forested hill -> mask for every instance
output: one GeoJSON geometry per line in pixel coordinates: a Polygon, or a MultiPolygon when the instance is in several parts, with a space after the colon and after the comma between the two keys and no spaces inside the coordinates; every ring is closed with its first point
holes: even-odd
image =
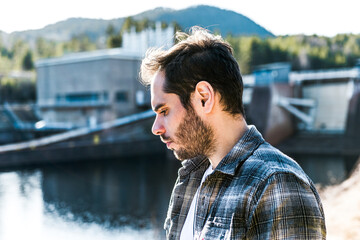
{"type": "Polygon", "coordinates": [[[145,17],[152,21],[176,22],[185,30],[189,29],[192,26],[197,25],[215,31],[219,31],[223,35],[231,34],[236,36],[243,35],[253,35],[261,37],[273,37],[274,35],[270,32],[250,19],[243,15],[232,11],[217,8],[211,6],[201,5],[176,11],[169,9],[159,8],[134,16],[134,18],[139,20],[145,17]]]}
{"type": "MultiPolygon", "coordinates": [[[[185,30],[194,25],[202,26],[214,31],[219,31],[225,35],[231,32],[234,36],[245,35],[255,35],[261,37],[275,36],[273,34],[244,15],[231,11],[205,5],[201,5],[179,10],[175,10],[167,8],[158,8],[141,13],[133,16],[134,19],[139,20],[146,18],[152,21],[163,21],[169,23],[174,21],[178,23],[181,28],[185,30]]],[[[40,37],[57,41],[65,41],[69,40],[74,36],[85,34],[93,41],[105,36],[106,29],[110,23],[118,30],[121,28],[125,18],[120,18],[109,20],[77,18],[70,18],[47,26],[41,29],[16,32],[3,36],[8,42],[19,37],[26,41],[31,42],[40,37]]]]}
{"type": "Polygon", "coordinates": [[[215,32],[220,31],[225,39],[232,45],[235,57],[238,61],[243,74],[251,73],[254,68],[259,65],[276,62],[290,62],[293,70],[321,69],[347,67],[353,67],[360,57],[360,34],[339,34],[333,37],[297,35],[287,36],[275,36],[243,15],[230,11],[208,6],[201,5],[181,10],[174,10],[166,8],[156,8],[131,17],[108,20],[73,18],[49,25],[42,29],[6,34],[0,31],[0,76],[15,70],[33,70],[35,61],[42,58],[58,57],[71,52],[91,51],[98,49],[120,47],[122,43],[122,34],[133,26],[139,31],[145,28],[154,26],[154,21],[161,21],[164,28],[167,23],[176,22],[175,27],[179,27],[186,31],[190,26],[197,25],[208,28],[215,32]],[[22,36],[19,40],[13,36],[22,36]]]}

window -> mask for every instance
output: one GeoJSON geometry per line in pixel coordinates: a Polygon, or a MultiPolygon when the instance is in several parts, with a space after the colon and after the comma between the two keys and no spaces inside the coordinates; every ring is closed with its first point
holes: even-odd
{"type": "Polygon", "coordinates": [[[108,92],[104,91],[103,94],[103,101],[107,102],[109,100],[109,96],[108,92]]]}
{"type": "Polygon", "coordinates": [[[99,101],[99,94],[97,93],[75,93],[71,94],[67,94],[65,97],[65,100],[68,102],[82,102],[95,101],[99,101]]]}
{"type": "Polygon", "coordinates": [[[128,93],[125,91],[120,91],[116,93],[116,101],[119,102],[127,102],[128,100],[128,93]]]}

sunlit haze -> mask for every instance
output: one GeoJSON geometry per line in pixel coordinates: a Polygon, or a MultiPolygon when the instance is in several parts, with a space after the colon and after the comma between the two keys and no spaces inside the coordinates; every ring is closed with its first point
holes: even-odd
{"type": "Polygon", "coordinates": [[[0,30],[10,33],[14,31],[20,31],[32,29],[38,29],[50,24],[73,17],[93,18],[110,19],[129,16],[158,7],[166,7],[176,9],[181,9],[196,5],[203,4],[214,6],[240,13],[248,17],[276,35],[297,34],[315,34],[329,36],[333,36],[339,33],[360,33],[359,23],[360,21],[360,15],[358,11],[360,4],[359,0],[344,0],[340,1],[330,0],[298,0],[294,1],[284,0],[253,0],[249,1],[241,0],[236,1],[232,0],[224,0],[220,1],[216,0],[192,0],[170,1],[161,0],[145,1],[90,0],[65,0],[59,1],[37,0],[6,0],[1,3],[0,26],[0,30]]]}

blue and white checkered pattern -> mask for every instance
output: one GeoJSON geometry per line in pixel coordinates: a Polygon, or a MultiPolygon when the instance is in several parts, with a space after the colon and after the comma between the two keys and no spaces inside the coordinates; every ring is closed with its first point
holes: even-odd
{"type": "MultiPolygon", "coordinates": [[[[194,228],[195,234],[194,239],[216,240],[221,239],[326,239],[326,234],[324,213],[319,196],[312,182],[296,162],[266,142],[254,126],[251,126],[245,134],[202,184],[196,208],[194,228]]],[[[174,187],[169,206],[167,218],[164,225],[168,239],[179,239],[182,228],[193,197],[198,188],[204,172],[210,164],[207,158],[201,157],[183,161],[183,167],[179,169],[178,178],[174,187]]]]}

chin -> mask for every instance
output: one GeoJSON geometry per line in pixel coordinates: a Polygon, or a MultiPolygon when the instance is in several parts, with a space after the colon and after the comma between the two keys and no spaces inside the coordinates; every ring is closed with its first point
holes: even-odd
{"type": "Polygon", "coordinates": [[[188,152],[181,151],[181,150],[179,151],[173,150],[173,152],[175,156],[178,160],[183,161],[189,159],[191,159],[197,157],[202,156],[202,154],[192,154],[188,152]]]}
{"type": "Polygon", "coordinates": [[[173,153],[176,159],[178,159],[180,161],[186,160],[182,158],[175,152],[177,151],[173,150],[173,153]]]}

